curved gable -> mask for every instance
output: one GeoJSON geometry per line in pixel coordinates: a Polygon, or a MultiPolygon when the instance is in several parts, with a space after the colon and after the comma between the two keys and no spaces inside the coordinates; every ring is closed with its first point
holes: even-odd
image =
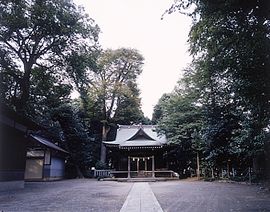
{"type": "Polygon", "coordinates": [[[132,137],[127,140],[127,141],[138,140],[151,140],[155,141],[155,139],[154,139],[150,136],[141,128],[139,128],[139,129],[132,137]]]}

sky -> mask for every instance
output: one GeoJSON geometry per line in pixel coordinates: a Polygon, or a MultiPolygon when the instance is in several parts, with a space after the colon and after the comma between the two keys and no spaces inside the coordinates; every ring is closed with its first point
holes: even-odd
{"type": "Polygon", "coordinates": [[[159,99],[164,93],[168,93],[172,91],[177,82],[180,78],[183,70],[191,61],[190,55],[189,57],[187,40],[191,24],[191,19],[184,15],[178,13],[168,14],[161,20],[162,14],[170,7],[173,2],[172,0],[74,0],[75,4],[84,6],[86,12],[90,17],[94,19],[101,29],[99,42],[104,49],[108,48],[115,49],[124,47],[129,48],[135,48],[142,54],[145,59],[142,73],[139,77],[138,84],[141,91],[142,109],[145,116],[152,118],[153,108],[157,103],[159,99]]]}

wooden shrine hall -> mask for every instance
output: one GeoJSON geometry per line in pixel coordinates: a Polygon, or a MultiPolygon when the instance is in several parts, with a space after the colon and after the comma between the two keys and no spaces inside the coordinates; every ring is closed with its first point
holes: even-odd
{"type": "Polygon", "coordinates": [[[168,165],[166,159],[166,153],[169,148],[166,137],[163,135],[159,135],[155,130],[155,126],[151,125],[120,125],[117,131],[116,138],[114,141],[105,141],[103,142],[109,151],[108,150],[108,155],[109,161],[111,168],[115,171],[111,171],[112,176],[118,178],[133,178],[137,177],[141,178],[148,177],[172,177],[175,173],[167,169],[168,165]]]}

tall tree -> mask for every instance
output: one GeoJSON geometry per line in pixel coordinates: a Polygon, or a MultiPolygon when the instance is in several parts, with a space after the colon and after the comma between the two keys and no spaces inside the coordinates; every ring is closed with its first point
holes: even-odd
{"type": "Polygon", "coordinates": [[[24,111],[30,96],[30,87],[32,83],[33,70],[43,71],[49,68],[55,68],[55,71],[63,71],[57,69],[57,65],[68,52],[75,49],[83,43],[89,45],[93,45],[97,40],[99,29],[92,20],[83,12],[82,8],[78,8],[69,0],[8,0],[0,1],[0,53],[1,63],[0,67],[1,73],[1,77],[4,81],[1,87],[2,91],[9,102],[15,106],[17,110],[24,111]],[[6,84],[11,83],[11,85],[6,84]]]}
{"type": "Polygon", "coordinates": [[[245,152],[245,156],[250,159],[263,150],[263,144],[265,140],[267,131],[266,130],[269,124],[270,109],[270,74],[269,70],[270,44],[270,4],[268,0],[248,1],[241,0],[233,1],[221,0],[217,1],[205,0],[178,0],[167,12],[179,11],[193,17],[193,25],[189,35],[190,51],[194,58],[193,64],[196,64],[196,70],[198,75],[202,76],[204,80],[200,80],[205,101],[204,103],[207,121],[205,132],[214,143],[219,139],[226,143],[226,149],[230,146],[242,146],[245,152]]]}
{"type": "Polygon", "coordinates": [[[153,113],[152,116],[152,122],[153,124],[157,124],[162,118],[164,116],[163,111],[164,113],[163,107],[165,103],[166,105],[167,100],[169,100],[170,96],[170,94],[163,94],[161,98],[159,99],[157,104],[154,107],[153,113]]]}
{"type": "Polygon", "coordinates": [[[167,137],[170,143],[175,146],[175,149],[169,152],[169,156],[175,165],[174,169],[182,173],[184,169],[186,169],[189,167],[194,167],[196,163],[196,154],[202,153],[202,147],[203,145],[201,136],[202,122],[203,121],[202,110],[201,104],[199,104],[199,99],[200,95],[199,90],[195,87],[191,76],[185,75],[185,77],[179,81],[176,87],[172,93],[163,95],[159,101],[159,110],[158,114],[160,114],[157,122],[158,126],[157,128],[159,132],[164,133],[167,137]]]}
{"type": "MultiPolygon", "coordinates": [[[[103,136],[102,140],[106,140],[109,129],[109,122],[115,117],[115,113],[121,102],[124,96],[129,96],[134,93],[130,84],[136,81],[137,77],[142,71],[142,67],[144,59],[142,55],[138,51],[134,49],[120,48],[122,49],[112,50],[110,49],[103,51],[97,61],[98,67],[97,72],[92,72],[89,92],[91,96],[101,103],[101,107],[100,110],[102,115],[103,129],[103,136]]],[[[102,145],[101,152],[101,161],[105,163],[106,157],[106,150],[104,145],[102,145]]]]}
{"type": "Polygon", "coordinates": [[[140,94],[139,88],[138,90],[137,85],[135,82],[130,81],[127,84],[128,89],[127,92],[123,93],[123,95],[119,97],[117,104],[117,108],[116,108],[114,116],[113,121],[114,122],[118,124],[126,124],[128,125],[134,123],[143,123],[147,121],[141,109],[141,100],[139,96],[140,94]]]}

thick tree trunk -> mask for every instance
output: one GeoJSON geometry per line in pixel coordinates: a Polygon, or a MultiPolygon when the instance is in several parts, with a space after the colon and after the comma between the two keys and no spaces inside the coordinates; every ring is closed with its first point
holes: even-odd
{"type": "Polygon", "coordinates": [[[200,165],[199,156],[199,152],[197,152],[197,178],[200,179],[200,165]]]}
{"type": "Polygon", "coordinates": [[[103,141],[106,141],[107,139],[107,135],[109,131],[109,129],[107,129],[105,120],[103,123],[102,132],[102,141],[101,145],[100,160],[101,162],[106,163],[106,148],[104,144],[103,145],[103,141]]]}
{"type": "Polygon", "coordinates": [[[79,167],[77,166],[79,165],[75,165],[77,174],[77,178],[81,178],[79,179],[83,178],[84,178],[84,177],[79,167]]]}
{"type": "Polygon", "coordinates": [[[102,163],[106,163],[106,148],[104,144],[102,142],[101,147],[101,151],[100,155],[101,153],[100,160],[102,163]]]}
{"type": "Polygon", "coordinates": [[[25,107],[26,109],[27,101],[29,100],[30,92],[30,81],[31,71],[33,64],[33,62],[25,62],[24,65],[24,73],[23,78],[19,81],[21,93],[17,100],[16,99],[15,105],[17,112],[19,112],[24,113],[25,107]]]}

